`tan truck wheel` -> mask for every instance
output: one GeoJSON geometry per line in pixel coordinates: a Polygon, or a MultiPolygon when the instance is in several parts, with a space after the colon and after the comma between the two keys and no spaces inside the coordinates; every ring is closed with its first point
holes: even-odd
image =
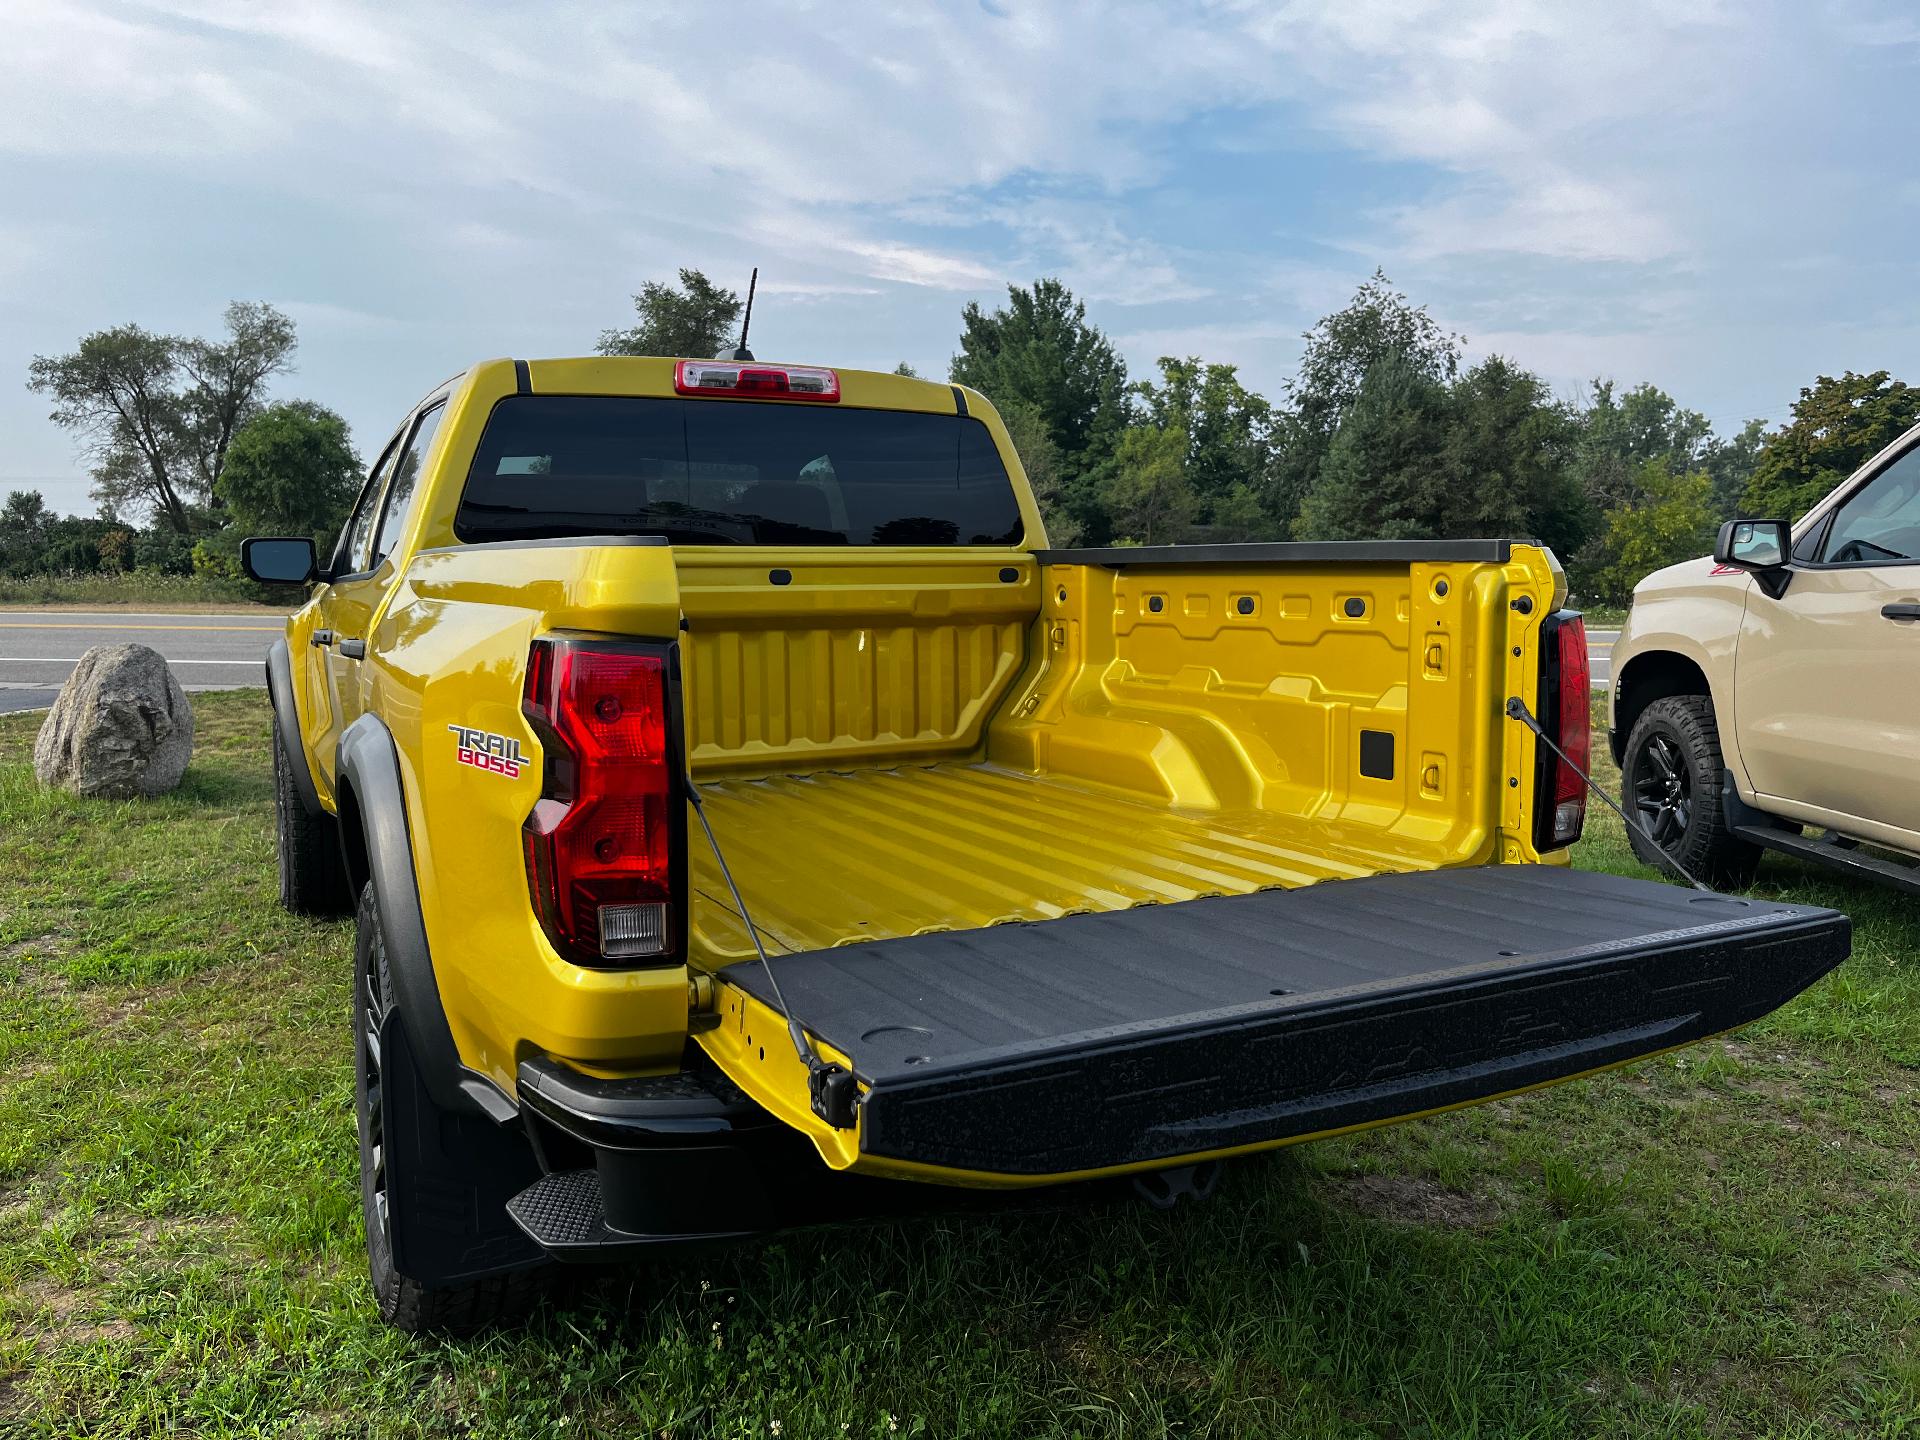
{"type": "Polygon", "coordinates": [[[1751,883],[1758,863],[1760,848],[1732,835],[1723,808],[1724,787],[1728,783],[1711,698],[1699,695],[1675,695],[1648,704],[1633,727],[1622,756],[1622,805],[1640,828],[1629,837],[1636,854],[1647,864],[1664,869],[1656,849],[1664,851],[1694,876],[1720,889],[1740,889],[1751,883]]]}

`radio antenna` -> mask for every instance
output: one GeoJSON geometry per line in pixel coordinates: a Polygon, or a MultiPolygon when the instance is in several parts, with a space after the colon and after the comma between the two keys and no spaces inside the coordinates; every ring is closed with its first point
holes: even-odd
{"type": "Polygon", "coordinates": [[[755,291],[757,287],[757,265],[751,273],[748,295],[746,301],[741,333],[736,359],[751,361],[753,357],[747,345],[755,291]]]}

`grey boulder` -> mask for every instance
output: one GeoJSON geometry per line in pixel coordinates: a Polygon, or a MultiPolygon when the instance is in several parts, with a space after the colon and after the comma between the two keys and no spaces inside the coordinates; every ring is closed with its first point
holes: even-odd
{"type": "Polygon", "coordinates": [[[191,758],[194,724],[188,698],[161,655],[143,644],[98,645],[85,653],[63,687],[38,734],[34,749],[34,772],[41,783],[65,787],[81,795],[120,798],[165,794],[178,784],[191,758]]]}

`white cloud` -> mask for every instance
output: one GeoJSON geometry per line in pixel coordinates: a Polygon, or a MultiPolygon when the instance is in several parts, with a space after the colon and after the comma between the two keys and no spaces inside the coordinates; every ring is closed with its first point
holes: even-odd
{"type": "MultiPolygon", "coordinates": [[[[583,348],[642,282],[694,263],[736,288],[761,264],[768,340],[795,354],[929,357],[950,348],[958,303],[1046,273],[1062,275],[1139,364],[1164,351],[1243,362],[1253,382],[1277,387],[1305,329],[1379,264],[1438,315],[1555,373],[1648,368],[1683,344],[1695,375],[1713,375],[1711,330],[1763,308],[1776,336],[1885,301],[1920,208],[1920,189],[1884,157],[1913,121],[1913,19],[1898,3],[1686,0],[1191,0],[1191,4],[930,0],[861,5],[627,7],[577,0],[515,7],[363,0],[12,0],[0,55],[0,182],[16,208],[0,217],[3,331],[41,349],[121,316],[181,329],[235,294],[302,296],[303,385],[375,397],[490,350],[583,348]]],[[[37,437],[45,422],[0,384],[0,426],[37,437]]],[[[0,379],[28,354],[0,347],[0,379]]]]}

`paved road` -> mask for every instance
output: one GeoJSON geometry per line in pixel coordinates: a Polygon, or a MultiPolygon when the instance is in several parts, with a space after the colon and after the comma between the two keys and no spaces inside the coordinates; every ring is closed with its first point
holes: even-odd
{"type": "Polygon", "coordinates": [[[1604,689],[1610,683],[1610,666],[1609,657],[1612,646],[1619,637],[1619,630],[1588,630],[1588,640],[1589,660],[1593,684],[1596,689],[1604,689]]]}
{"type": "Polygon", "coordinates": [[[268,647],[284,630],[284,617],[273,613],[196,614],[0,609],[0,712],[43,708],[50,705],[80,656],[97,644],[131,643],[147,644],[165,657],[188,691],[257,686],[264,684],[262,667],[268,647]]]}
{"type": "MultiPolygon", "coordinates": [[[[77,659],[93,645],[132,642],[147,644],[167,658],[186,689],[191,691],[263,685],[261,667],[270,644],[283,630],[284,618],[276,614],[186,614],[0,609],[0,712],[43,708],[50,705],[77,659]]],[[[1608,654],[1618,631],[1589,631],[1590,660],[1595,688],[1604,687],[1609,677],[1608,654]]]]}

